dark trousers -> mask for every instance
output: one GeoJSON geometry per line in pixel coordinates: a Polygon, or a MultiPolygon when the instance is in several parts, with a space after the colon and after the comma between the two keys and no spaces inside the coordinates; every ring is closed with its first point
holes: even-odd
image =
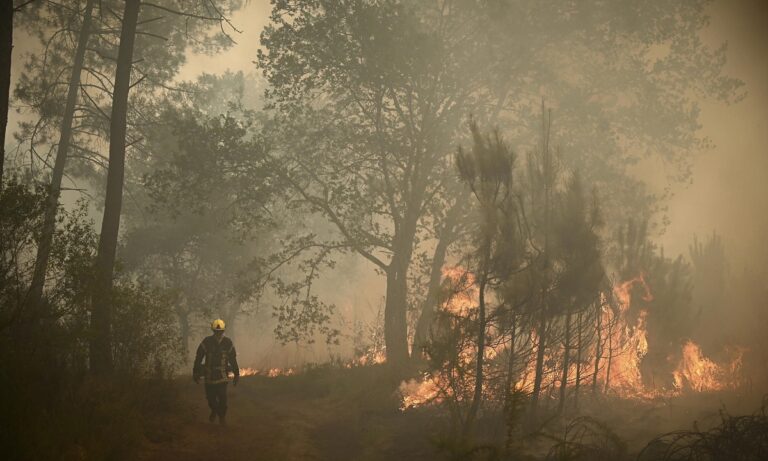
{"type": "Polygon", "coordinates": [[[222,382],[224,383],[205,384],[205,392],[207,401],[211,411],[217,414],[218,416],[223,418],[226,414],[227,408],[227,382],[222,382]]]}

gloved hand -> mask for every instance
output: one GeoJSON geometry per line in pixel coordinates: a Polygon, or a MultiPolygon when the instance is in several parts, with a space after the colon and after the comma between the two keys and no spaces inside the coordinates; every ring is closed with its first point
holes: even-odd
{"type": "Polygon", "coordinates": [[[198,376],[193,376],[193,381],[197,384],[199,384],[200,380],[200,377],[198,376]]]}
{"type": "Polygon", "coordinates": [[[239,375],[235,375],[233,381],[233,386],[237,386],[237,385],[239,381],[239,375]]]}

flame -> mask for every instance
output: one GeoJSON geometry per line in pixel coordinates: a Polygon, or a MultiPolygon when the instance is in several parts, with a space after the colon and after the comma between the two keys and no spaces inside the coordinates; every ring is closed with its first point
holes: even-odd
{"type": "Polygon", "coordinates": [[[283,369],[279,368],[271,368],[266,373],[268,377],[289,376],[291,376],[295,374],[295,370],[292,368],[283,369]]]}
{"type": "MultiPolygon", "coordinates": [[[[286,376],[290,376],[296,373],[295,369],[291,368],[284,368],[286,369],[276,367],[267,369],[261,369],[250,367],[241,367],[239,371],[240,371],[240,377],[253,376],[265,376],[269,377],[286,376]]],[[[234,376],[230,371],[230,378],[234,376]]]]}
{"type": "MultiPolygon", "coordinates": [[[[640,298],[647,303],[655,299],[644,273],[630,279],[616,284],[609,293],[601,293],[600,321],[602,326],[599,335],[600,349],[594,343],[583,352],[582,360],[584,364],[594,364],[598,353],[600,354],[596,380],[606,392],[630,399],[649,399],[674,396],[689,391],[698,392],[731,389],[739,386],[743,356],[747,349],[736,347],[730,349],[731,361],[725,364],[718,364],[703,355],[699,346],[690,339],[682,346],[680,359],[672,376],[674,384],[673,389],[649,388],[642,380],[641,365],[649,350],[647,323],[648,309],[631,309],[634,294],[641,290],[640,298]]],[[[461,399],[466,396],[456,394],[466,391],[455,383],[456,377],[443,376],[438,372],[424,374],[421,378],[401,382],[399,389],[402,400],[401,410],[443,401],[447,397],[461,399]]],[[[459,317],[469,317],[477,307],[477,291],[474,275],[461,267],[451,267],[443,270],[443,275],[452,287],[452,295],[440,306],[444,311],[459,317]]],[[[542,380],[542,392],[560,385],[562,371],[556,371],[562,360],[563,349],[548,345],[544,360],[546,370],[542,380]]],[[[529,352],[516,377],[515,390],[529,393],[533,392],[536,367],[536,353],[529,352]]],[[[494,359],[503,357],[507,345],[499,341],[493,342],[489,340],[485,355],[487,366],[492,367],[494,359]]],[[[458,359],[467,369],[476,358],[476,346],[471,342],[457,353],[458,359]]],[[[583,365],[581,383],[586,386],[594,372],[590,365],[583,365]]],[[[528,340],[532,351],[536,350],[538,342],[536,330],[530,330],[528,340]]],[[[571,360],[568,386],[574,386],[571,381],[576,374],[576,364],[571,360]]],[[[499,334],[490,327],[487,334],[490,339],[499,334]]]]}
{"type": "Polygon", "coordinates": [[[427,403],[442,400],[438,398],[440,397],[441,389],[436,379],[425,373],[421,381],[414,379],[401,382],[399,387],[399,391],[402,397],[401,410],[417,407],[427,403]]]}
{"type": "Polygon", "coordinates": [[[703,355],[700,346],[689,339],[684,345],[682,351],[682,357],[673,375],[675,388],[679,390],[690,389],[699,392],[720,390],[737,386],[739,382],[738,378],[743,360],[744,348],[735,348],[731,350],[732,360],[726,365],[719,365],[703,355]]]}
{"type": "Polygon", "coordinates": [[[632,290],[637,283],[643,288],[644,292],[642,299],[647,302],[651,302],[654,299],[649,286],[646,282],[644,273],[641,272],[638,276],[620,283],[613,287],[613,291],[620,307],[621,307],[625,310],[629,308],[631,301],[632,290]]]}
{"type": "Polygon", "coordinates": [[[477,309],[478,290],[475,283],[476,279],[474,274],[459,266],[443,268],[442,272],[445,282],[450,283],[451,293],[447,300],[443,302],[441,308],[447,312],[457,316],[465,317],[469,315],[471,311],[477,309]]]}
{"type": "Polygon", "coordinates": [[[384,350],[372,351],[374,352],[365,353],[355,359],[349,364],[348,368],[351,368],[353,366],[364,366],[368,365],[381,364],[386,362],[386,353],[384,350]]]}

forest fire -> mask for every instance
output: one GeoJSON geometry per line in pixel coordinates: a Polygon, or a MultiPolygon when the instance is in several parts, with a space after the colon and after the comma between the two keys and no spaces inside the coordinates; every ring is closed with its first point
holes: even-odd
{"type": "Polygon", "coordinates": [[[768,460],[768,137],[767,18],[768,0],[537,0],[62,0],[1,0],[0,16],[0,429],[3,460],[132,458],[148,461],[225,458],[229,460],[411,460],[768,460]]]}
{"type": "Polygon", "coordinates": [[[699,392],[706,391],[713,391],[737,387],[740,383],[740,374],[743,356],[747,349],[738,347],[730,349],[731,361],[726,365],[719,365],[703,355],[699,346],[695,342],[688,340],[683,347],[681,358],[677,368],[673,373],[675,389],[682,391],[688,389],[699,392]]]}
{"type": "MultiPolygon", "coordinates": [[[[669,361],[679,357],[671,377],[672,387],[652,387],[643,382],[642,364],[649,350],[648,322],[649,310],[636,308],[637,314],[632,314],[632,292],[641,292],[640,299],[647,303],[655,299],[643,273],[631,279],[615,284],[611,294],[603,293],[600,297],[597,341],[585,348],[581,363],[570,363],[568,376],[580,376],[579,386],[591,384],[603,392],[627,399],[650,399],[675,396],[687,392],[703,392],[737,388],[740,384],[741,365],[746,348],[734,347],[729,349],[730,361],[725,364],[718,364],[703,354],[699,345],[690,339],[686,340],[679,351],[670,351],[669,361]],[[596,364],[596,372],[585,372],[592,364],[596,364]]],[[[401,410],[443,401],[447,398],[462,398],[454,395],[454,389],[461,388],[450,382],[451,378],[438,373],[426,373],[420,380],[414,379],[402,382],[399,389],[402,399],[401,410]]],[[[475,312],[478,295],[473,275],[465,269],[456,267],[443,270],[444,277],[457,289],[440,308],[449,315],[466,318],[475,312]]],[[[530,352],[523,360],[514,383],[514,390],[528,394],[533,393],[536,370],[536,355],[530,352]]],[[[493,360],[509,356],[504,352],[508,345],[502,342],[487,347],[484,355],[488,367],[501,366],[493,360]]],[[[476,344],[470,343],[455,354],[468,370],[476,355],[476,344]]],[[[541,388],[551,392],[560,385],[559,376],[562,371],[550,370],[542,379],[541,388]]],[[[549,346],[542,361],[546,364],[557,364],[563,353],[562,348],[549,346]]],[[[529,345],[537,345],[539,340],[535,328],[527,332],[529,345]]],[[[569,379],[566,387],[572,389],[578,384],[569,379]]]]}

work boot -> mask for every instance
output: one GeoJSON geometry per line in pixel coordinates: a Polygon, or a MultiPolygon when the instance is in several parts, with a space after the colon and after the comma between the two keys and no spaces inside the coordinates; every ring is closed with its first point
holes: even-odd
{"type": "Polygon", "coordinates": [[[216,418],[217,414],[214,410],[211,410],[211,412],[209,416],[209,422],[214,423],[216,418]]]}

